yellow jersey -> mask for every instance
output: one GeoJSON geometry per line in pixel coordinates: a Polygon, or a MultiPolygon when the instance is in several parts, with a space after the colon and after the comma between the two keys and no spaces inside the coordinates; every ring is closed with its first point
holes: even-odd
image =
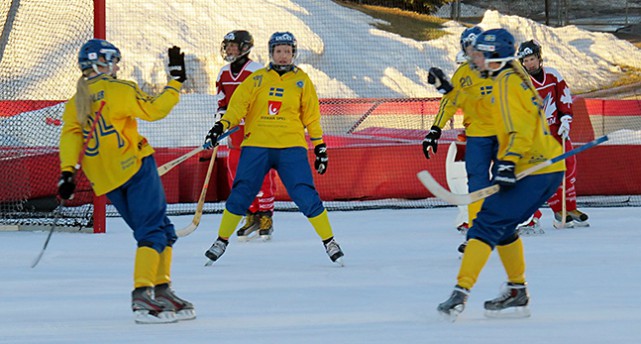
{"type": "Polygon", "coordinates": [[[306,129],[314,146],[323,143],[320,119],[320,107],[316,91],[311,81],[306,73],[297,67],[281,76],[269,66],[258,70],[253,73],[240,84],[232,96],[226,112],[221,121],[226,129],[237,125],[245,118],[245,135],[241,146],[268,147],[266,148],[308,147],[305,134],[306,129]]]}
{"type": "MultiPolygon", "coordinates": [[[[545,115],[541,110],[537,91],[532,87],[528,76],[520,73],[513,67],[502,70],[494,79],[494,91],[491,101],[493,112],[496,134],[499,144],[497,156],[499,160],[515,162],[517,173],[559,155],[563,153],[562,147],[550,132],[545,115]]],[[[564,162],[560,161],[533,174],[539,174],[562,171],[566,170],[564,162]]]]}
{"type": "Polygon", "coordinates": [[[137,117],[150,122],[166,117],[179,100],[180,81],[171,80],[158,96],[152,97],[141,91],[135,82],[116,79],[108,75],[101,74],[88,80],[90,94],[92,101],[92,113],[83,127],[78,121],[74,95],[67,103],[63,115],[63,123],[60,140],[60,151],[61,171],[73,171],[90,130],[96,117],[98,117],[93,136],[87,144],[86,152],[81,162],[82,169],[91,183],[95,193],[101,195],[111,191],[124,184],[141,168],[141,159],[154,153],[146,138],[138,133],[137,117]],[[104,101],[101,113],[97,113],[104,101]]]}
{"type": "Polygon", "coordinates": [[[485,100],[491,96],[493,89],[493,80],[481,77],[478,72],[471,68],[467,61],[458,67],[452,78],[452,83],[453,89],[442,97],[437,115],[433,125],[443,128],[446,124],[459,108],[462,109],[464,116],[463,122],[467,136],[478,137],[486,137],[494,135],[494,126],[490,106],[490,102],[485,100]]]}

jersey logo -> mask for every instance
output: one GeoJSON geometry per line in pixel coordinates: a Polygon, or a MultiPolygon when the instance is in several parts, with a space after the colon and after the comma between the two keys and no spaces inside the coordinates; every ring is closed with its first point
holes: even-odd
{"type": "Polygon", "coordinates": [[[272,100],[268,101],[268,113],[271,117],[272,116],[279,114],[280,109],[282,104],[282,102],[278,101],[270,101],[272,100]]]}
{"type": "Polygon", "coordinates": [[[303,88],[304,84],[304,82],[302,81],[298,81],[296,84],[298,88],[303,88]]]}
{"type": "Polygon", "coordinates": [[[480,89],[480,94],[483,95],[488,95],[492,93],[493,86],[481,86],[480,89]]]}
{"type": "Polygon", "coordinates": [[[279,88],[271,87],[269,92],[269,96],[283,97],[284,91],[284,89],[283,88],[279,88]]]}
{"type": "Polygon", "coordinates": [[[556,103],[553,100],[551,93],[548,93],[544,99],[543,100],[543,109],[547,119],[550,123],[550,119],[554,119],[551,124],[555,123],[555,118],[554,114],[556,113],[557,109],[556,103]]]}

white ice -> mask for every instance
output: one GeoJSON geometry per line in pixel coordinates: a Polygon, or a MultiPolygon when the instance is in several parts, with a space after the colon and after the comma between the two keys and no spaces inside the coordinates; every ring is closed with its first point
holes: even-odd
{"type": "MultiPolygon", "coordinates": [[[[130,231],[120,218],[109,218],[107,234],[55,233],[40,264],[32,270],[30,264],[41,248],[46,232],[0,232],[2,282],[0,286],[0,343],[497,343],[508,342],[533,343],[633,343],[639,339],[641,318],[638,286],[641,281],[639,270],[641,234],[637,226],[641,217],[639,208],[586,208],[592,226],[588,228],[558,230],[552,229],[550,209],[544,209],[544,235],[524,238],[532,317],[527,319],[494,320],[483,317],[482,302],[497,295],[506,276],[495,252],[486,266],[473,290],[466,310],[456,323],[445,322],[435,312],[436,305],[447,298],[454,285],[460,262],[456,248],[464,238],[452,227],[457,208],[331,212],[330,216],[336,237],[346,254],[344,268],[333,265],[325,254],[321,242],[303,215],[296,212],[276,212],[275,231],[272,242],[238,243],[234,237],[224,256],[210,268],[205,268],[204,252],[215,238],[221,215],[205,215],[200,227],[191,235],[177,241],[174,253],[173,278],[176,292],[196,305],[198,316],[197,320],[165,325],[136,325],[131,317],[130,300],[135,243],[130,231]]],[[[179,228],[190,223],[189,215],[171,218],[179,228]]]]}

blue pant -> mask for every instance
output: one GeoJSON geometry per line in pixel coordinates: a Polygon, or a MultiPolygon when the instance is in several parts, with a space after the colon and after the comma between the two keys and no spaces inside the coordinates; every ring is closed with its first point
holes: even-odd
{"type": "Polygon", "coordinates": [[[476,191],[491,185],[489,172],[492,161],[495,161],[498,150],[498,142],[496,136],[484,137],[472,137],[468,136],[467,139],[465,157],[465,166],[468,178],[468,188],[469,192],[476,191]]]}
{"type": "Polygon", "coordinates": [[[150,247],[161,253],[168,246],[172,246],[177,239],[174,227],[166,214],[166,199],[154,157],[153,155],[143,158],[140,170],[125,183],[106,195],[132,230],[139,247],[145,246],[150,247]]]}
{"type": "Polygon", "coordinates": [[[516,228],[518,224],[526,220],[555,192],[563,177],[563,172],[549,173],[529,176],[517,182],[515,186],[510,188],[501,187],[499,192],[485,199],[481,209],[467,235],[467,239],[478,239],[488,244],[492,248],[498,245],[508,244],[516,238],[516,228]]]}
{"type": "Polygon", "coordinates": [[[233,182],[231,193],[226,202],[226,209],[233,214],[244,215],[260,189],[266,174],[272,168],[276,170],[289,195],[305,216],[309,218],[320,215],[325,209],[314,185],[306,149],[302,147],[279,148],[250,147],[245,145],[241,150],[236,176],[233,182]]]}

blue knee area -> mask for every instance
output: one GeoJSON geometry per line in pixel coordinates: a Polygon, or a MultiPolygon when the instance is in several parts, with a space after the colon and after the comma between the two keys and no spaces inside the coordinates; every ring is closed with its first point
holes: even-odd
{"type": "Polygon", "coordinates": [[[489,137],[468,137],[466,146],[465,161],[466,170],[468,177],[468,190],[471,192],[484,188],[490,185],[490,175],[489,170],[491,163],[495,158],[498,148],[498,142],[495,136],[489,137]]]}
{"type": "Polygon", "coordinates": [[[256,193],[253,193],[248,184],[241,181],[237,183],[235,181],[231,191],[230,195],[226,201],[225,207],[227,211],[233,214],[241,216],[245,215],[251,204],[253,200],[256,193]]]}
{"type": "Polygon", "coordinates": [[[294,188],[294,190],[290,191],[290,195],[301,211],[306,217],[311,218],[315,217],[321,214],[325,209],[319,196],[316,190],[308,185],[299,185],[294,188]]]}

